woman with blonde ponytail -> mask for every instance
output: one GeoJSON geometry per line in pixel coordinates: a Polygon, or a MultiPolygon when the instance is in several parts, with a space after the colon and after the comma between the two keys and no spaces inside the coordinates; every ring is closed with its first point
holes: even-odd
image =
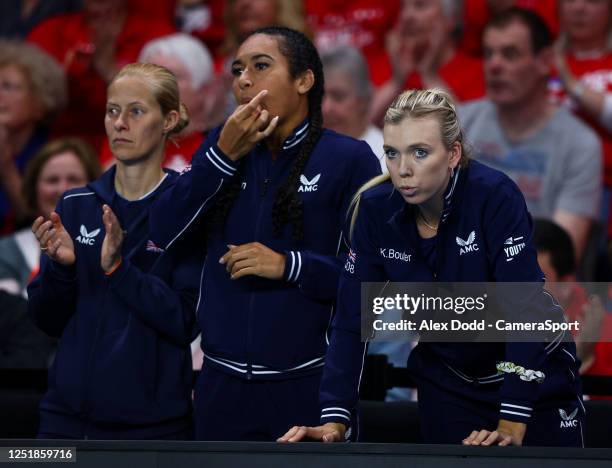
{"type": "Polygon", "coordinates": [[[40,271],[28,288],[30,313],[38,326],[49,335],[60,338],[55,361],[49,373],[49,388],[40,405],[39,438],[96,439],[183,439],[191,437],[191,382],[192,378],[190,345],[202,256],[194,249],[187,249],[180,243],[165,251],[149,240],[149,209],[152,203],[176,183],[179,174],[161,167],[166,141],[188,124],[187,112],[180,102],[176,77],[165,68],[150,64],[132,64],[123,68],[109,84],[105,122],[108,139],[117,163],[97,180],[84,187],[70,190],[61,197],[56,209],[48,218],[40,217],[31,226],[43,253],[40,271]]]}
{"type": "MultiPolygon", "coordinates": [[[[352,202],[351,247],[339,288],[336,311],[320,389],[321,425],[316,427],[294,426],[278,441],[287,442],[311,439],[329,442],[358,437],[358,426],[354,423],[366,344],[361,341],[362,324],[366,322],[368,334],[377,329],[368,317],[362,321],[361,310],[373,310],[370,302],[362,307],[362,283],[397,282],[423,283],[500,282],[522,283],[520,294],[503,298],[502,308],[509,318],[519,322],[543,316],[562,319],[562,311],[543,288],[543,278],[532,241],[532,222],[520,190],[507,176],[475,161],[469,160],[455,106],[445,92],[434,90],[406,91],[397,97],[385,114],[384,149],[389,174],[372,179],[359,190],[352,202]]],[[[410,354],[408,368],[417,385],[421,428],[425,442],[472,445],[520,445],[581,446],[584,415],[575,346],[570,337],[559,334],[545,344],[541,338],[514,342],[473,342],[463,334],[450,342],[422,340],[410,354]]],[[[453,319],[474,320],[453,309],[453,319]]]]}

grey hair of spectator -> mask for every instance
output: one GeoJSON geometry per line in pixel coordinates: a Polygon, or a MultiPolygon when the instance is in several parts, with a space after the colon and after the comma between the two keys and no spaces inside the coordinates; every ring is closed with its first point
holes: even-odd
{"type": "Polygon", "coordinates": [[[187,69],[191,76],[191,82],[194,89],[198,89],[212,80],[214,76],[214,67],[211,55],[207,48],[198,40],[188,34],[182,33],[177,33],[170,35],[161,37],[148,42],[141,51],[139,57],[139,62],[146,62],[152,57],[157,54],[178,59],[187,69]]]}
{"type": "Polygon", "coordinates": [[[350,79],[357,95],[364,100],[370,100],[373,93],[373,87],[370,79],[370,75],[368,65],[363,55],[358,49],[348,46],[342,46],[330,50],[321,54],[321,60],[325,74],[335,71],[340,71],[350,79]]]}
{"type": "Polygon", "coordinates": [[[42,121],[48,124],[63,110],[67,103],[68,97],[66,77],[63,69],[55,59],[36,46],[28,43],[4,40],[0,40],[0,68],[14,65],[23,73],[31,88],[34,97],[42,107],[42,121]]]}

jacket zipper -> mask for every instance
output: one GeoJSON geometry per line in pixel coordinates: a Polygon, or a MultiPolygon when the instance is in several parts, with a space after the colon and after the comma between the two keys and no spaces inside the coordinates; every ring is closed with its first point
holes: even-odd
{"type": "MultiPolygon", "coordinates": [[[[255,298],[255,292],[251,292],[247,318],[247,334],[246,355],[247,371],[246,376],[247,380],[252,380],[252,367],[250,353],[252,342],[253,324],[252,322],[255,298]]],[[[266,196],[267,196],[268,188],[270,181],[270,177],[266,176],[263,181],[262,191],[260,196],[261,200],[259,204],[254,234],[254,241],[258,240],[261,224],[261,220],[264,209],[266,196]]]]}

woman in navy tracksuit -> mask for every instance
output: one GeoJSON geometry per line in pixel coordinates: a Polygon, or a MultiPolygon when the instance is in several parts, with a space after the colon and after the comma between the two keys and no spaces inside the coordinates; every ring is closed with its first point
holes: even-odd
{"type": "Polygon", "coordinates": [[[191,434],[191,391],[192,377],[190,348],[201,259],[196,251],[179,244],[165,251],[154,244],[148,235],[148,210],[153,202],[176,183],[179,174],[162,170],[161,163],[167,137],[185,127],[189,119],[180,104],[175,76],[164,68],[148,64],[132,64],[122,69],[109,86],[105,127],[117,163],[100,178],[84,187],[66,192],[47,221],[41,216],[32,225],[43,252],[40,272],[28,288],[30,313],[39,327],[49,334],[60,338],[57,354],[49,375],[48,390],[41,402],[39,438],[147,439],[188,438],[191,434]]]}
{"type": "Polygon", "coordinates": [[[322,129],[321,109],[323,78],[319,56],[312,43],[303,34],[284,28],[268,28],[255,32],[241,45],[232,66],[234,94],[240,105],[220,130],[213,131],[193,159],[191,170],[181,175],[176,186],[159,199],[152,214],[153,241],[167,249],[189,232],[201,232],[197,246],[207,242],[207,257],[202,273],[200,297],[197,314],[202,333],[203,369],[195,388],[196,438],[208,440],[274,440],[299,420],[318,422],[318,390],[327,343],[326,337],[342,265],[337,252],[343,248],[342,234],[351,197],[361,185],[380,172],[376,158],[366,143],[322,129]]]}
{"type": "MultiPolygon", "coordinates": [[[[525,321],[546,315],[551,318],[560,317],[559,307],[542,288],[543,277],[532,242],[532,223],[522,195],[516,185],[503,174],[466,158],[455,108],[445,93],[434,90],[406,91],[396,99],[385,115],[384,146],[390,177],[380,176],[364,186],[356,200],[351,246],[339,288],[338,311],[335,317],[321,388],[321,425],[317,427],[294,427],[280,440],[293,441],[309,438],[327,441],[341,440],[350,426],[350,416],[356,408],[365,344],[360,341],[361,282],[522,282],[520,294],[506,299],[506,312],[525,321]]],[[[557,334],[547,342],[511,342],[464,343],[420,342],[411,354],[407,364],[417,384],[421,425],[425,443],[441,443],[582,446],[582,427],[584,418],[575,346],[566,333],[557,334]]]]}

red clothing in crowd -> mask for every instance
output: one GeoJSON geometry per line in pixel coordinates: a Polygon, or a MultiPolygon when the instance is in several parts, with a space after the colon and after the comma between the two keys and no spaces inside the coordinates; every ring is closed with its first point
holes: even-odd
{"type": "MultiPolygon", "coordinates": [[[[591,364],[583,373],[583,375],[604,376],[612,376],[612,313],[605,313],[601,327],[601,335],[593,350],[594,358],[591,364]]],[[[564,307],[568,322],[576,320],[580,322],[584,316],[584,308],[588,301],[588,297],[586,291],[578,285],[574,285],[572,289],[570,302],[564,307]]],[[[610,397],[598,397],[592,396],[591,399],[610,399],[610,397]]],[[[573,336],[577,333],[572,331],[573,336]]]]}
{"type": "MultiPolygon", "coordinates": [[[[485,93],[485,87],[482,60],[457,52],[453,58],[439,69],[439,75],[460,102],[481,98],[485,93]]],[[[404,86],[405,89],[421,89],[424,87],[419,73],[413,73],[407,79],[404,86]]]]}
{"type": "MultiPolygon", "coordinates": [[[[66,135],[78,135],[90,141],[95,147],[99,148],[104,137],[104,119],[107,84],[93,68],[91,59],[95,47],[90,38],[90,33],[83,12],[53,17],[34,28],[27,40],[36,44],[57,59],[67,72],[69,92],[69,103],[67,108],[58,120],[53,130],[55,134],[66,135]]],[[[118,68],[137,60],[139,52],[145,43],[155,38],[176,32],[170,22],[157,21],[135,14],[128,14],[122,31],[117,39],[115,56],[118,68]]]]}
{"type": "MultiPolygon", "coordinates": [[[[205,134],[196,132],[182,139],[178,139],[166,142],[165,155],[162,165],[163,167],[175,170],[180,172],[191,163],[192,158],[197,149],[201,146],[205,139],[205,134]]],[[[114,162],[114,157],[112,153],[107,139],[105,139],[100,152],[100,159],[103,169],[111,166],[114,162]]]]}
{"type": "MultiPolygon", "coordinates": [[[[199,21],[183,25],[182,29],[186,32],[199,39],[206,45],[212,55],[216,63],[222,64],[226,58],[223,50],[223,45],[225,38],[224,9],[225,0],[208,0],[202,7],[198,17],[199,21]],[[186,30],[185,25],[193,29],[186,30]]],[[[140,1],[149,1],[147,0],[137,0],[140,1]]]]}
{"type": "Polygon", "coordinates": [[[162,21],[173,22],[177,3],[177,0],[157,0],[153,1],[149,0],[128,0],[130,10],[140,15],[141,14],[146,15],[150,18],[153,18],[162,21]]]}
{"type": "Polygon", "coordinates": [[[373,0],[305,0],[305,9],[308,21],[315,34],[315,42],[319,51],[326,51],[335,46],[352,45],[359,48],[365,56],[368,63],[372,82],[377,86],[383,84],[390,78],[392,73],[391,64],[386,51],[385,42],[386,34],[394,27],[400,8],[400,0],[377,1],[373,0]]]}
{"type": "MultiPolygon", "coordinates": [[[[567,56],[567,62],[568,66],[574,76],[582,82],[589,88],[602,93],[608,92],[612,92],[612,53],[606,53],[595,57],[583,58],[579,59],[573,56],[567,56]]],[[[564,105],[572,109],[597,132],[602,141],[604,160],[604,184],[609,187],[612,187],[612,135],[606,130],[594,119],[581,112],[577,107],[574,101],[565,93],[559,78],[556,77],[550,80],[549,88],[553,99],[556,103],[564,105]]]]}
{"type": "MultiPolygon", "coordinates": [[[[487,23],[491,20],[492,14],[487,4],[487,0],[464,0],[463,27],[463,35],[460,43],[460,47],[462,51],[473,56],[482,56],[482,34],[487,23]]],[[[539,14],[546,22],[552,33],[556,36],[559,30],[559,26],[557,14],[557,0],[515,0],[514,4],[519,7],[532,10],[539,14]]]]}

